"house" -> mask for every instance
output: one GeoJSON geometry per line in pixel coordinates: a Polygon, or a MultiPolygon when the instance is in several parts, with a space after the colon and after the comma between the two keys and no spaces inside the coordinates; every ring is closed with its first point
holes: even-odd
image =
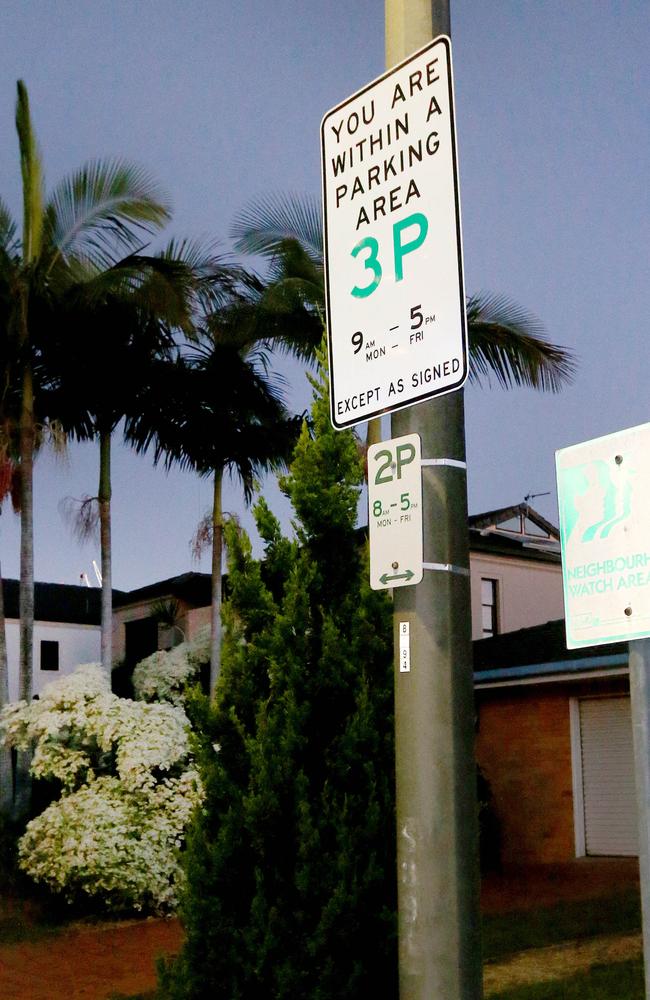
{"type": "MultiPolygon", "coordinates": [[[[561,566],[558,530],[526,503],[470,517],[469,524],[473,638],[477,638],[543,622],[561,615],[563,611],[561,566]]],[[[113,661],[122,661],[131,666],[158,649],[168,648],[185,639],[191,639],[200,627],[210,622],[211,587],[209,574],[189,572],[120,595],[114,600],[113,661]]]]}
{"type": "Polygon", "coordinates": [[[500,832],[500,853],[503,864],[559,863],[586,856],[633,856],[638,854],[636,801],[629,687],[628,643],[624,642],[575,650],[566,650],[563,619],[474,642],[477,760],[489,783],[500,832]]]}
{"type": "MultiPolygon", "coordinates": [[[[100,661],[101,607],[99,590],[85,586],[44,583],[35,583],[34,594],[34,669],[33,692],[38,695],[46,684],[57,677],[72,672],[79,664],[100,661]]],[[[10,702],[19,698],[19,581],[7,578],[3,583],[3,592],[6,633],[10,702]]]]}
{"type": "Polygon", "coordinates": [[[123,661],[130,667],[157,650],[170,648],[182,641],[192,639],[203,625],[207,625],[210,620],[211,588],[211,575],[204,573],[188,572],[117,596],[113,603],[113,659],[118,662],[123,661]]]}
{"type": "Polygon", "coordinates": [[[517,505],[471,516],[469,522],[470,572],[471,590],[472,638],[477,639],[538,624],[561,617],[564,612],[559,531],[525,502],[517,505]]]}

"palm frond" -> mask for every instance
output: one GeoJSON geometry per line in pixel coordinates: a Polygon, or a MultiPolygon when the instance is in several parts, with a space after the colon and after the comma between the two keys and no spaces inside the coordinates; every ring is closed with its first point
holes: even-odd
{"type": "Polygon", "coordinates": [[[205,243],[199,240],[171,240],[156,258],[161,269],[168,265],[177,277],[185,276],[187,294],[191,312],[205,315],[222,307],[237,295],[237,290],[244,278],[245,271],[230,258],[221,252],[216,242],[205,243]]]}
{"type": "Polygon", "coordinates": [[[142,168],[118,159],[107,161],[93,161],[63,180],[54,191],[46,208],[48,239],[58,256],[80,255],[90,258],[100,267],[105,260],[112,266],[119,251],[131,251],[138,245],[143,232],[150,233],[160,228],[171,217],[167,201],[150,175],[142,168]]]}
{"type": "Polygon", "coordinates": [[[289,313],[300,308],[304,308],[322,315],[324,311],[323,291],[322,287],[307,278],[294,276],[283,278],[267,287],[260,299],[260,306],[268,310],[280,313],[289,313]]]}
{"type": "Polygon", "coordinates": [[[558,392],[573,380],[576,365],[572,351],[547,341],[541,322],[505,296],[480,293],[469,298],[467,304],[467,314],[470,360],[470,380],[479,384],[484,377],[489,382],[493,374],[501,387],[526,386],[545,391],[558,392]]]}
{"type": "Polygon", "coordinates": [[[27,89],[23,81],[19,80],[17,84],[16,124],[19,141],[20,157],[23,190],[23,258],[29,263],[39,256],[41,250],[43,234],[43,219],[44,185],[41,154],[32,127],[27,89]]]}
{"type": "Polygon", "coordinates": [[[324,270],[322,261],[315,262],[301,242],[294,238],[287,238],[279,242],[275,253],[270,262],[269,271],[269,282],[276,282],[289,278],[295,278],[300,279],[313,287],[312,296],[322,305],[324,298],[324,270]]]}
{"type": "Polygon", "coordinates": [[[206,246],[196,241],[173,241],[155,256],[134,253],[122,258],[104,270],[97,270],[93,261],[86,257],[72,256],[65,263],[67,295],[78,299],[86,307],[97,307],[119,300],[148,315],[155,315],[167,328],[181,330],[188,339],[195,339],[197,318],[222,307],[228,301],[237,297],[241,269],[216,253],[213,245],[206,246]]]}
{"type": "Polygon", "coordinates": [[[194,533],[190,541],[190,549],[193,561],[198,562],[203,554],[207,551],[211,549],[213,532],[212,515],[212,511],[207,511],[200,520],[194,533]]]}
{"type": "Polygon", "coordinates": [[[79,499],[68,496],[62,499],[58,504],[59,512],[68,525],[79,542],[83,543],[98,537],[99,529],[99,498],[86,495],[79,499]]]}
{"type": "Polygon", "coordinates": [[[295,440],[293,420],[289,419],[281,394],[281,380],[271,378],[265,368],[266,360],[264,347],[260,345],[252,350],[241,351],[236,345],[212,341],[205,335],[202,343],[188,351],[183,358],[157,365],[150,382],[141,393],[137,412],[127,418],[125,430],[126,439],[141,453],[152,448],[154,463],[162,461],[165,467],[176,465],[182,469],[191,469],[203,476],[212,476],[215,470],[228,470],[241,480],[246,496],[250,496],[257,473],[283,466],[295,440]],[[165,399],[164,409],[160,405],[160,399],[165,399]]]}
{"type": "Polygon", "coordinates": [[[322,222],[320,201],[316,197],[309,195],[298,196],[285,193],[271,193],[253,200],[244,207],[232,226],[231,235],[239,252],[250,254],[260,254],[268,258],[274,257],[284,240],[297,240],[314,263],[322,263],[323,251],[322,222]]]}
{"type": "Polygon", "coordinates": [[[11,257],[17,250],[19,245],[16,236],[17,228],[5,203],[0,198],[0,251],[11,257]]]}

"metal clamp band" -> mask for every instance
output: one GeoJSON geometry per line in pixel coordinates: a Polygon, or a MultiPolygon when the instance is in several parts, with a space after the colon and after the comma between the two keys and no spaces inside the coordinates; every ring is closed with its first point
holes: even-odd
{"type": "Polygon", "coordinates": [[[427,570],[449,572],[464,576],[469,577],[470,573],[469,569],[451,564],[431,563],[422,563],[423,569],[427,570]]]}
{"type": "Polygon", "coordinates": [[[444,458],[439,459],[421,459],[421,466],[448,466],[467,470],[467,463],[463,461],[444,458]]]}

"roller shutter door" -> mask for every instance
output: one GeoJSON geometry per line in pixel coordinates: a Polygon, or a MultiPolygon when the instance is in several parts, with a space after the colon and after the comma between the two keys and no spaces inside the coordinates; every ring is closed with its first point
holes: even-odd
{"type": "Polygon", "coordinates": [[[579,701],[586,851],[588,855],[629,856],[638,855],[638,838],[634,770],[633,737],[629,696],[609,698],[585,699],[579,701]]]}

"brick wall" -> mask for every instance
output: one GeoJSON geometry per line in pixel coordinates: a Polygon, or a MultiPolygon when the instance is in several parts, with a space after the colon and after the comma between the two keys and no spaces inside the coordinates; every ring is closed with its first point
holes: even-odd
{"type": "Polygon", "coordinates": [[[198,631],[205,626],[210,625],[211,619],[211,606],[197,608],[188,610],[186,615],[187,629],[187,638],[191,639],[195,638],[198,631]]]}
{"type": "Polygon", "coordinates": [[[524,693],[502,689],[477,692],[478,709],[477,759],[490,784],[501,830],[501,859],[504,865],[566,862],[575,856],[574,843],[569,695],[566,689],[526,689],[524,693]]]}
{"type": "Polygon", "coordinates": [[[630,689],[626,676],[534,686],[484,688],[476,690],[477,722],[476,753],[478,762],[490,784],[501,829],[501,859],[504,865],[559,863],[575,859],[570,718],[570,697],[576,697],[627,693],[630,689]]]}

